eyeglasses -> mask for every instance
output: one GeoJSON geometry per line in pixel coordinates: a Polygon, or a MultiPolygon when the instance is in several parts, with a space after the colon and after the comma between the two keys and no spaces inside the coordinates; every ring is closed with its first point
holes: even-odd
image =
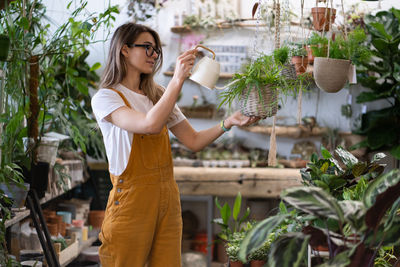
{"type": "Polygon", "coordinates": [[[146,49],[146,55],[149,57],[153,56],[153,55],[155,51],[157,55],[156,60],[159,59],[161,51],[158,49],[153,47],[152,45],[148,44],[128,44],[126,45],[130,48],[135,47],[142,47],[146,49]]]}

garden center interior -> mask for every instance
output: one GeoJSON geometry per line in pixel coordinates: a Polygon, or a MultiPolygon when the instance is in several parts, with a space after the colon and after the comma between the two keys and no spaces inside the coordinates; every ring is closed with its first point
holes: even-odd
{"type": "Polygon", "coordinates": [[[400,266],[400,0],[394,0],[6,0],[0,2],[0,266],[103,266],[164,267],[351,266],[400,266]],[[173,225],[163,226],[173,212],[177,215],[173,225]],[[155,225],[150,236],[142,237],[151,223],[155,225]]]}

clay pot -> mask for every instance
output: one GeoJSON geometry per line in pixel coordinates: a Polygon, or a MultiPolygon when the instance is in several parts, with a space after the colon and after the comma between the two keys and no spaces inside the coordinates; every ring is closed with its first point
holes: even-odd
{"type": "Polygon", "coordinates": [[[305,48],[307,52],[308,65],[309,64],[313,64],[314,61],[314,57],[312,53],[311,45],[306,45],[305,48]]]}
{"type": "Polygon", "coordinates": [[[230,260],[229,264],[230,262],[229,266],[232,267],[243,267],[243,263],[239,261],[231,262],[230,260]]]}
{"type": "Polygon", "coordinates": [[[98,229],[100,229],[102,225],[104,219],[105,213],[105,211],[103,210],[93,210],[89,212],[89,224],[93,226],[93,228],[98,229]]]}
{"type": "Polygon", "coordinates": [[[250,266],[253,267],[263,267],[265,265],[265,261],[261,260],[253,260],[250,262],[250,266]]]}
{"type": "Polygon", "coordinates": [[[48,223],[47,226],[50,233],[50,235],[55,236],[59,235],[58,234],[58,225],[55,223],[48,223]]]}
{"type": "Polygon", "coordinates": [[[330,17],[331,21],[331,24],[333,24],[335,20],[336,10],[336,9],[327,8],[323,7],[315,7],[311,9],[311,10],[313,18],[313,25],[315,30],[318,31],[329,31],[330,29],[329,25],[330,23],[328,18],[330,17]],[[326,17],[325,15],[326,12],[326,17]]]}
{"type": "Polygon", "coordinates": [[[308,63],[308,61],[307,57],[297,56],[293,56],[292,58],[292,62],[295,66],[297,76],[298,75],[306,72],[307,67],[308,63]]]}

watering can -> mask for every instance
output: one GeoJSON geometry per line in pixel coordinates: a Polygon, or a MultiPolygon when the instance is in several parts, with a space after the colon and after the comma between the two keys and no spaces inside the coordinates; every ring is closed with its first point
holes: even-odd
{"type": "Polygon", "coordinates": [[[220,72],[220,63],[215,60],[215,52],[210,49],[202,45],[196,45],[195,49],[201,47],[207,50],[213,54],[212,58],[206,56],[201,59],[193,68],[191,75],[189,79],[211,90],[215,89],[222,90],[228,87],[232,84],[236,82],[236,81],[230,83],[223,87],[216,87],[216,84],[219,78],[220,72]]]}

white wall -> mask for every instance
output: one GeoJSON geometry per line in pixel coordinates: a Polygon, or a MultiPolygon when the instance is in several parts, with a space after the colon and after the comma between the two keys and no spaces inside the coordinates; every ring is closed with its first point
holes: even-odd
{"type": "MultiPolygon", "coordinates": [[[[340,110],[341,105],[346,103],[349,92],[353,95],[353,112],[360,113],[361,105],[355,104],[355,96],[363,89],[356,85],[348,89],[344,89],[335,94],[328,94],[321,91],[317,88],[313,88],[311,92],[304,94],[302,102],[303,116],[316,116],[319,125],[347,131],[351,130],[352,121],[342,116],[340,110]],[[318,97],[319,101],[317,106],[318,97]]],[[[155,77],[161,85],[166,86],[171,78],[162,74],[177,57],[180,50],[179,39],[181,35],[172,33],[170,29],[174,24],[174,14],[183,12],[190,14],[190,5],[189,0],[169,0],[164,4],[165,8],[160,11],[153,25],[160,35],[163,44],[164,58],[163,70],[155,77]]],[[[209,37],[204,40],[204,44],[218,44],[247,45],[250,53],[253,47],[255,28],[236,28],[225,30],[218,30],[208,33],[209,37]]],[[[116,27],[130,20],[127,14],[127,2],[123,0],[117,0],[103,1],[89,0],[87,8],[88,13],[101,12],[110,4],[120,6],[120,12],[114,25],[116,27]]],[[[202,88],[188,80],[183,87],[183,96],[179,103],[181,105],[190,105],[192,101],[192,96],[204,93],[210,102],[217,102],[218,92],[202,88]]],[[[68,0],[45,0],[49,17],[58,24],[67,19],[68,11],[66,7],[68,0]]],[[[285,100],[278,114],[278,123],[295,124],[297,114],[297,100],[290,97],[285,100]]],[[[224,137],[236,137],[244,139],[247,146],[269,148],[269,138],[256,134],[252,134],[236,129],[224,137]]],[[[89,47],[90,53],[88,60],[90,65],[99,62],[103,65],[106,59],[109,41],[93,44],[89,47]]],[[[273,49],[273,35],[267,34],[265,28],[260,30],[259,39],[263,39],[263,43],[259,45],[258,50],[269,52],[273,49]]],[[[293,143],[299,141],[278,137],[278,154],[289,156],[293,143]]],[[[354,4],[359,3],[359,9],[378,11],[379,2],[364,2],[357,0],[345,2],[345,9],[354,4]]],[[[250,17],[251,8],[256,1],[241,0],[240,16],[246,18],[250,17]]],[[[214,125],[218,122],[206,120],[190,120],[195,129],[200,130],[214,125]]],[[[383,10],[393,6],[400,8],[400,0],[385,0],[380,3],[383,10]]],[[[290,5],[291,10],[296,14],[300,14],[300,1],[291,0],[290,5]]],[[[305,5],[305,14],[315,4],[315,0],[306,0],[305,5]]],[[[302,36],[301,30],[291,29],[290,37],[295,34],[302,36]]],[[[107,37],[99,30],[98,40],[103,40],[107,37]]],[[[340,8],[341,1],[335,0],[333,5],[340,8]]],[[[288,5],[289,0],[280,0],[283,6],[288,5]]],[[[291,38],[282,34],[281,41],[291,38]]],[[[225,84],[229,80],[220,80],[219,85],[225,84]]],[[[368,110],[377,106],[368,104],[368,110]]],[[[339,15],[336,21],[342,21],[339,15]]],[[[267,119],[266,123],[271,123],[271,119],[267,119]]]]}

